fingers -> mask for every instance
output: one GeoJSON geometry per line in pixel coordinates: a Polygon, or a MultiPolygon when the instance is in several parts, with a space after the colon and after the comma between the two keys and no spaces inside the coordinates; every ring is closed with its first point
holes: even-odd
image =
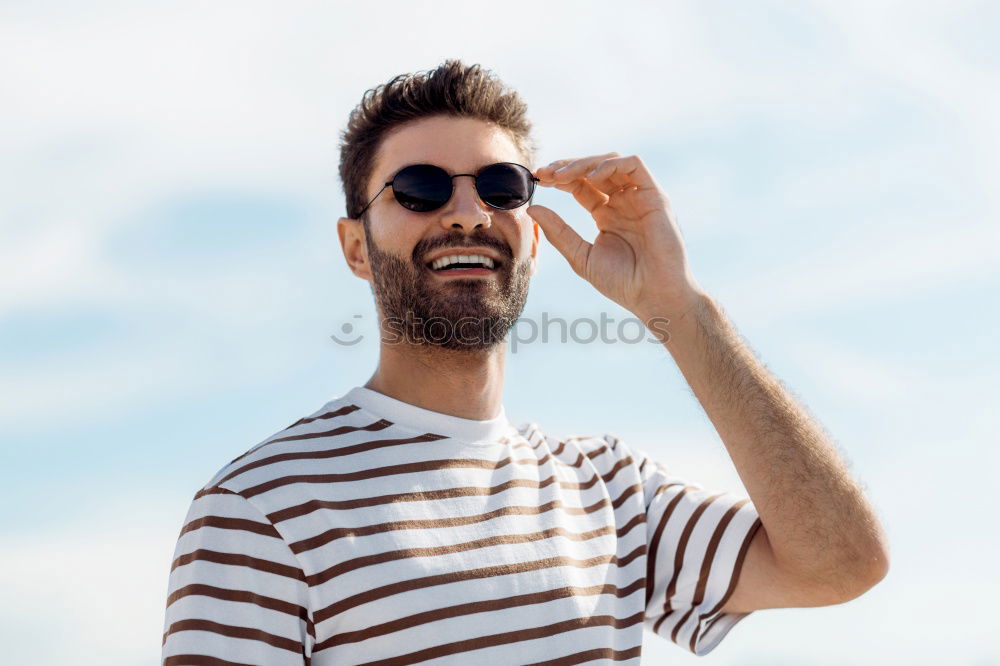
{"type": "MultiPolygon", "coordinates": [[[[638,156],[621,157],[618,153],[612,152],[607,154],[575,159],[559,160],[538,170],[537,175],[541,180],[541,184],[571,191],[564,186],[579,181],[586,181],[593,189],[608,196],[625,190],[637,188],[641,189],[656,188],[656,183],[638,156]]],[[[592,193],[587,201],[593,202],[594,198],[592,193]]],[[[583,192],[589,192],[589,188],[584,188],[583,192]]],[[[591,211],[590,206],[581,201],[591,211]]]]}
{"type": "Polygon", "coordinates": [[[611,158],[619,157],[619,154],[614,152],[588,157],[557,160],[537,170],[535,175],[543,181],[556,182],[570,182],[562,177],[570,168],[581,164],[590,165],[589,168],[592,168],[604,160],[611,158]],[[559,178],[553,178],[556,172],[560,173],[559,178]]]}
{"type": "Polygon", "coordinates": [[[638,156],[619,157],[606,160],[584,174],[594,187],[608,194],[619,191],[634,188],[645,189],[657,187],[654,180],[638,156]]]}
{"type": "Polygon", "coordinates": [[[586,279],[586,270],[591,244],[587,242],[557,214],[549,208],[538,205],[531,205],[526,211],[541,227],[546,237],[567,261],[574,272],[578,275],[586,279]]]}
{"type": "Polygon", "coordinates": [[[556,188],[571,193],[578,202],[591,214],[599,207],[607,204],[609,197],[586,180],[582,179],[578,179],[569,183],[555,185],[556,188]]]}
{"type": "Polygon", "coordinates": [[[574,197],[589,213],[593,214],[596,209],[608,203],[608,196],[585,179],[579,178],[565,179],[561,175],[566,171],[566,167],[582,164],[598,165],[602,160],[618,156],[618,153],[613,152],[607,154],[588,157],[557,160],[536,171],[536,176],[540,178],[542,186],[550,186],[571,193],[574,197]]]}

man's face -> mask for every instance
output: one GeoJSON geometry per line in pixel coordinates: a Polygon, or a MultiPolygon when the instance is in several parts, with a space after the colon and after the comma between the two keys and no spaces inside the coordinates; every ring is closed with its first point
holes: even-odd
{"type": "MultiPolygon", "coordinates": [[[[524,212],[528,205],[512,210],[499,210],[486,205],[477,194],[473,177],[455,177],[453,196],[442,208],[426,213],[412,212],[395,202],[391,187],[387,187],[369,208],[364,247],[369,271],[352,265],[355,273],[370,280],[385,330],[414,343],[470,351],[489,350],[502,341],[525,306],[530,277],[534,272],[538,238],[537,224],[524,212]],[[432,261],[455,254],[485,255],[494,261],[493,269],[431,268],[432,261]]],[[[436,117],[417,120],[396,131],[382,143],[366,194],[366,202],[400,169],[411,164],[434,164],[453,174],[473,174],[486,165],[498,162],[524,163],[524,159],[507,132],[482,121],[468,118],[436,117]]]]}

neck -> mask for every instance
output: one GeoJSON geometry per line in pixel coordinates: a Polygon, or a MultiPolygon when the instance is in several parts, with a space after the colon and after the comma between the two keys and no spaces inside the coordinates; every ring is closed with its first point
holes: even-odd
{"type": "Polygon", "coordinates": [[[502,401],[505,355],[504,344],[499,344],[489,351],[459,351],[443,349],[432,345],[394,344],[383,343],[380,348],[379,364],[365,387],[393,398],[425,409],[466,419],[485,420],[494,418],[499,411],[502,401]]]}

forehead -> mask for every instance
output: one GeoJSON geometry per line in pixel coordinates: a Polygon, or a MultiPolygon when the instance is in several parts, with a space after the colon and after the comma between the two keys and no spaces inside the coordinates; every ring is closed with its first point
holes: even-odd
{"type": "Polygon", "coordinates": [[[523,163],[524,158],[508,131],[479,119],[436,116],[410,122],[393,131],[382,143],[377,154],[370,185],[378,183],[377,189],[401,168],[410,164],[427,163],[438,165],[453,173],[471,173],[488,164],[504,161],[523,163]]]}

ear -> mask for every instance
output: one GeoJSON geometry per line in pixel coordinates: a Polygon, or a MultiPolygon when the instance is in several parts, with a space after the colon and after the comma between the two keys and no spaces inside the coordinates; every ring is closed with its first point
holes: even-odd
{"type": "Polygon", "coordinates": [[[372,278],[365,239],[365,231],[363,223],[356,219],[340,217],[337,224],[338,234],[344,255],[350,270],[358,277],[371,282],[372,278]]]}
{"type": "Polygon", "coordinates": [[[534,275],[537,269],[537,253],[539,242],[539,224],[532,220],[532,244],[530,256],[531,256],[531,268],[530,275],[534,275]]]}

